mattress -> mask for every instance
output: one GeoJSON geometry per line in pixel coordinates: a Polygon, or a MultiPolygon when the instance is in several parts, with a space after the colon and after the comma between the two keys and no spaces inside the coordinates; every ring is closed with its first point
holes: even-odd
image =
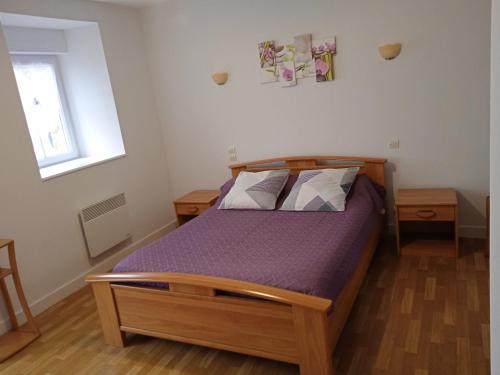
{"type": "MultiPolygon", "coordinates": [[[[361,175],[355,181],[348,196],[345,212],[308,212],[237,210],[218,210],[216,205],[201,215],[158,240],[129,255],[114,267],[113,272],[179,272],[222,277],[256,283],[290,290],[335,300],[355,270],[369,237],[376,225],[384,204],[383,189],[376,185],[366,175],[361,175]]],[[[219,202],[231,187],[231,180],[223,187],[219,202]]],[[[293,183],[292,179],[284,190],[289,191],[293,183]]]]}

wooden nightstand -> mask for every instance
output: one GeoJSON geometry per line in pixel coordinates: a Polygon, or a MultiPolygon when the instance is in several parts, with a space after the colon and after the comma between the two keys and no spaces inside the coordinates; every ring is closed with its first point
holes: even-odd
{"type": "Polygon", "coordinates": [[[181,225],[204,212],[214,205],[219,196],[219,190],[195,190],[174,201],[175,209],[179,225],[181,225]]]}
{"type": "Polygon", "coordinates": [[[456,191],[452,189],[402,189],[397,192],[395,209],[396,215],[396,230],[398,254],[409,255],[438,256],[459,256],[458,204],[456,191]]]}

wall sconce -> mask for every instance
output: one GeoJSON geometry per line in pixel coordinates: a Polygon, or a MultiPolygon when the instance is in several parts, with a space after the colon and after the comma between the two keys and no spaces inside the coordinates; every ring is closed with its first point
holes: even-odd
{"type": "Polygon", "coordinates": [[[212,76],[213,81],[218,85],[223,85],[227,82],[228,78],[228,73],[226,72],[216,72],[218,73],[214,73],[212,76]]]}
{"type": "Polygon", "coordinates": [[[379,47],[379,52],[380,56],[386,60],[390,60],[394,59],[399,56],[401,51],[402,47],[401,43],[395,43],[393,44],[387,44],[380,46],[379,47]]]}

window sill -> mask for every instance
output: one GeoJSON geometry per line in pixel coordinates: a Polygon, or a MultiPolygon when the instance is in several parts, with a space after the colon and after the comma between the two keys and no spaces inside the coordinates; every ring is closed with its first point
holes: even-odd
{"type": "Polygon", "coordinates": [[[49,180],[57,177],[65,175],[87,168],[124,157],[127,155],[125,153],[116,156],[103,158],[93,157],[88,157],[75,159],[70,161],[46,167],[40,169],[40,175],[43,181],[49,180]]]}

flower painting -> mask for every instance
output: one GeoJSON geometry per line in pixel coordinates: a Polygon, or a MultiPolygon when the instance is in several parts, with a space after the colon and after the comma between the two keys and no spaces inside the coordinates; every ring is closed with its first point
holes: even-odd
{"type": "Polygon", "coordinates": [[[260,63],[260,69],[261,83],[277,82],[278,78],[277,75],[276,56],[276,52],[275,45],[274,41],[265,41],[258,44],[260,63]]]}
{"type": "Polygon", "coordinates": [[[282,87],[296,86],[295,61],[295,47],[291,44],[282,46],[276,47],[276,60],[278,80],[281,84],[282,87]]]}
{"type": "Polygon", "coordinates": [[[336,38],[332,37],[323,39],[313,40],[312,33],[295,36],[292,44],[277,44],[273,41],[263,41],[258,44],[260,63],[260,71],[261,83],[279,82],[282,87],[288,87],[297,85],[297,80],[302,78],[315,77],[317,82],[324,82],[333,81],[335,77],[334,62],[334,57],[337,52],[336,38]]]}
{"type": "Polygon", "coordinates": [[[315,62],[313,58],[312,51],[312,34],[305,34],[294,37],[295,53],[296,51],[295,60],[296,78],[303,78],[312,77],[316,76],[315,62]]]}
{"type": "Polygon", "coordinates": [[[333,81],[335,76],[334,71],[334,55],[336,55],[336,41],[335,37],[326,39],[318,40],[313,42],[312,53],[315,61],[316,81],[321,82],[333,81]]]}

